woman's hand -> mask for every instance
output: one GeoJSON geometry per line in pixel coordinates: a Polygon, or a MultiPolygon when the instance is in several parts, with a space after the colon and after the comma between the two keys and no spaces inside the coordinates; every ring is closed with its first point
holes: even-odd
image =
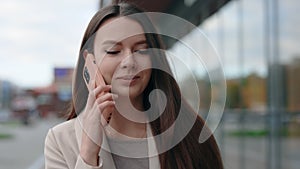
{"type": "Polygon", "coordinates": [[[110,94],[111,86],[109,85],[105,85],[103,86],[99,86],[90,91],[88,98],[86,107],[82,113],[81,121],[83,129],[81,145],[80,150],[80,154],[83,159],[86,163],[90,165],[97,166],[98,164],[98,155],[101,147],[104,130],[104,126],[108,124],[111,114],[114,108],[115,103],[113,99],[117,96],[111,93],[110,94]]]}

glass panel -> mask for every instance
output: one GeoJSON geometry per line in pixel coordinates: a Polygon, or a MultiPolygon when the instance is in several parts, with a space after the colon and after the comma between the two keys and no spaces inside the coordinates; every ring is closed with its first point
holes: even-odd
{"type": "MultiPolygon", "coordinates": [[[[225,168],[235,169],[248,168],[279,168],[294,169],[300,166],[299,158],[300,154],[300,81],[299,79],[300,75],[300,33],[299,29],[300,19],[297,14],[300,6],[300,2],[296,0],[288,0],[284,1],[274,0],[241,0],[239,1],[231,1],[215,14],[210,17],[199,26],[213,43],[220,55],[224,66],[224,70],[227,80],[227,96],[226,109],[223,118],[215,135],[221,148],[223,156],[225,168]],[[278,1],[278,12],[276,7],[278,1]],[[278,21],[276,18],[278,14],[278,21]],[[278,28],[278,35],[276,31],[278,28]]],[[[192,38],[192,33],[184,38],[192,38]]],[[[210,93],[201,93],[205,95],[210,93]]],[[[176,46],[172,50],[176,50],[176,46]]]]}
{"type": "Polygon", "coordinates": [[[285,78],[283,92],[285,93],[284,98],[285,102],[284,103],[285,110],[284,112],[282,129],[283,133],[282,146],[282,168],[293,169],[299,168],[300,164],[299,158],[300,156],[300,89],[300,47],[299,49],[300,41],[300,33],[299,29],[300,21],[298,14],[300,7],[300,2],[297,0],[288,0],[284,1],[279,1],[279,28],[280,62],[284,69],[283,77],[285,78]]]}

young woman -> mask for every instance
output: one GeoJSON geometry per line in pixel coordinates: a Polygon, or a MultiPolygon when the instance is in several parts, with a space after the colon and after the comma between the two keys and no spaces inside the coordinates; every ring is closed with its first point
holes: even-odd
{"type": "Polygon", "coordinates": [[[66,169],[105,168],[120,169],[136,168],[189,169],[199,168],[206,169],[222,169],[223,166],[219,150],[213,135],[203,143],[199,143],[198,140],[201,130],[207,129],[202,119],[189,106],[181,96],[179,88],[173,77],[159,37],[149,19],[141,10],[132,5],[123,3],[116,5],[112,5],[98,11],[90,22],[84,35],[81,46],[73,83],[73,98],[69,113],[68,121],[58,125],[49,130],[45,142],[45,168],[50,169],[66,169]],[[98,74],[95,80],[86,74],[86,63],[90,58],[102,75],[98,74]],[[166,95],[154,92],[157,88],[166,95]],[[184,138],[178,137],[185,131],[184,138]],[[103,76],[104,83],[100,83],[103,76]]]}

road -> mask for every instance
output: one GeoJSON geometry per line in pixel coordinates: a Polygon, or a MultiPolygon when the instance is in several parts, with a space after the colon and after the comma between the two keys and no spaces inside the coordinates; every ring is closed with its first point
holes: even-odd
{"type": "MultiPolygon", "coordinates": [[[[215,132],[216,137],[221,149],[224,163],[226,169],[251,169],[255,168],[262,169],[268,169],[268,164],[270,159],[269,155],[270,141],[267,135],[261,136],[232,136],[227,134],[229,133],[227,132],[237,130],[242,128],[236,119],[235,121],[226,122],[226,125],[220,125],[215,132]]],[[[277,154],[280,159],[281,167],[283,169],[299,169],[300,163],[300,136],[292,136],[290,137],[282,137],[280,141],[280,154],[277,154]]],[[[264,120],[257,118],[254,120],[250,120],[246,121],[243,125],[245,129],[264,129],[265,124],[263,124],[264,120]]]]}
{"type": "Polygon", "coordinates": [[[43,120],[35,119],[31,125],[27,126],[19,125],[15,126],[5,125],[0,125],[0,133],[8,133],[13,135],[13,138],[4,139],[0,139],[0,169],[40,169],[43,165],[44,159],[43,157],[44,139],[46,135],[49,128],[62,121],[62,120],[54,118],[43,120]]]}
{"type": "MultiPolygon", "coordinates": [[[[58,123],[62,122],[62,120],[51,118],[50,119],[40,120],[35,120],[33,124],[29,126],[24,126],[20,125],[13,127],[0,125],[0,132],[11,133],[15,137],[8,139],[0,139],[0,169],[39,169],[43,168],[44,159],[43,155],[44,141],[48,129],[58,123]]],[[[240,137],[236,137],[225,135],[222,140],[217,140],[220,144],[226,169],[253,169],[251,168],[267,169],[268,157],[267,149],[269,143],[267,137],[247,137],[243,139],[240,137]]],[[[300,137],[282,138],[282,153],[281,151],[282,168],[287,169],[298,169],[300,165],[300,137]]],[[[226,126],[224,130],[229,130],[226,126]]],[[[219,126],[220,129],[223,126],[219,126]]],[[[230,126],[229,129],[233,129],[230,126]]]]}

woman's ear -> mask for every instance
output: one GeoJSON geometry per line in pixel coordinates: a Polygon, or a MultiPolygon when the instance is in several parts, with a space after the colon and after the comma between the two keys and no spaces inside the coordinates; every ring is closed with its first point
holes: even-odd
{"type": "Polygon", "coordinates": [[[88,54],[88,50],[86,48],[83,53],[83,56],[86,61],[86,58],[88,54]]]}
{"type": "Polygon", "coordinates": [[[95,58],[93,54],[88,52],[88,51],[86,48],[83,53],[83,56],[86,61],[87,56],[91,55],[92,58],[95,63],[95,58]]]}

